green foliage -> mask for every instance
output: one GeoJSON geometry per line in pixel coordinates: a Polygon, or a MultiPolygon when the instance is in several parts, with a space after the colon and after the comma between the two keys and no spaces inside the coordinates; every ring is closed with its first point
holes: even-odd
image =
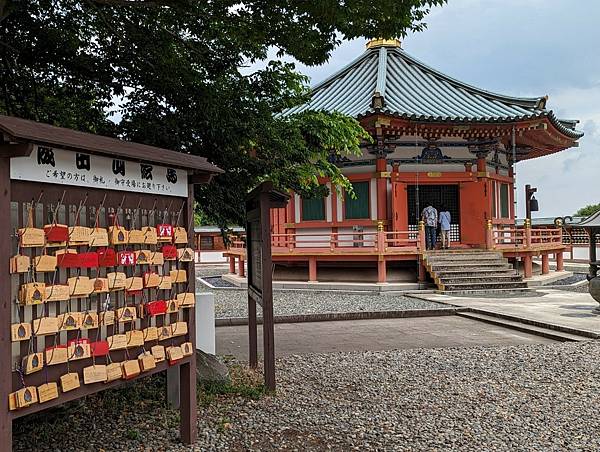
{"type": "Polygon", "coordinates": [[[577,216],[582,216],[586,217],[591,215],[599,211],[600,211],[600,203],[596,204],[588,205],[579,209],[575,214],[577,216]]]}
{"type": "Polygon", "coordinates": [[[91,132],[105,134],[204,156],[227,171],[207,187],[198,187],[196,196],[206,221],[221,225],[243,223],[245,194],[259,182],[270,178],[282,189],[294,189],[304,194],[318,192],[317,176],[329,176],[338,187],[349,187],[348,182],[328,159],[332,155],[355,154],[366,135],[355,120],[336,113],[310,112],[285,118],[277,114],[308,99],[307,78],[297,73],[293,64],[269,60],[263,68],[248,75],[239,69],[251,62],[267,59],[269,48],[309,65],[325,63],[342,38],[403,36],[409,30],[422,30],[428,9],[446,0],[348,0],[342,1],[238,0],[0,0],[0,112],[91,132]],[[107,113],[116,123],[107,120],[107,113]]]}

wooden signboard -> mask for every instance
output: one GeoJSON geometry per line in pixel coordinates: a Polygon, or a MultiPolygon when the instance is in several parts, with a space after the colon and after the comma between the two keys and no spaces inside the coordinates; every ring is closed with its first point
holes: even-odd
{"type": "Polygon", "coordinates": [[[257,336],[256,303],[262,307],[263,321],[263,340],[265,385],[269,391],[275,391],[275,356],[273,306],[272,275],[270,208],[276,208],[285,207],[289,199],[289,195],[275,190],[271,182],[264,182],[255,189],[247,196],[246,203],[247,220],[246,227],[247,238],[248,288],[249,359],[251,367],[257,367],[258,362],[257,351],[257,336]]]}
{"type": "MultiPolygon", "coordinates": [[[[202,158],[167,150],[69,130],[0,115],[0,210],[9,213],[10,221],[0,222],[0,300],[0,356],[0,442],[3,451],[12,449],[12,420],[125,383],[125,378],[142,378],[178,365],[180,396],[180,432],[183,443],[194,443],[196,435],[196,415],[195,352],[173,362],[160,358],[162,348],[143,362],[143,372],[120,372],[124,362],[134,361],[144,350],[144,332],[150,327],[179,324],[179,334],[169,339],[168,345],[176,347],[189,343],[195,348],[195,315],[193,306],[152,319],[141,308],[142,300],[163,299],[182,293],[194,293],[194,261],[161,260],[151,269],[164,275],[176,270],[188,276],[186,282],[173,282],[171,290],[137,284],[134,289],[110,287],[107,273],[124,273],[141,281],[148,268],[148,262],[124,266],[111,261],[110,254],[147,250],[159,255],[165,242],[125,243],[115,244],[105,240],[95,241],[83,234],[60,236],[61,229],[43,226],[58,224],[64,229],[99,232],[117,228],[153,231],[158,224],[189,231],[193,226],[193,185],[199,183],[208,183],[212,175],[221,171],[202,158]],[[59,256],[70,250],[68,259],[61,257],[55,271],[36,272],[19,270],[11,260],[19,242],[29,243],[19,249],[24,265],[39,264],[41,256],[59,256]],[[141,313],[125,324],[114,316],[126,305],[141,313]],[[71,298],[51,295],[50,287],[63,287],[77,294],[71,298]],[[107,339],[121,334],[128,340],[123,347],[111,347],[107,339]],[[35,242],[13,231],[42,230],[35,242]],[[62,328],[55,319],[82,315],[82,322],[73,321],[62,328]],[[46,295],[39,296],[32,290],[21,290],[33,286],[46,288],[46,295]]],[[[170,245],[180,248],[191,247],[193,242],[177,244],[173,238],[170,245]]],[[[186,235],[179,229],[179,243],[186,235]]]]}

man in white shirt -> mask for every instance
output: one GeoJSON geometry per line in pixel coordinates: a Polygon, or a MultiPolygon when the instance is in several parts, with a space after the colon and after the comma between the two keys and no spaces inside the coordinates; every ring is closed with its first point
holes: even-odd
{"type": "Polygon", "coordinates": [[[437,227],[438,221],[438,213],[436,209],[430,204],[422,211],[422,219],[425,223],[425,227],[426,249],[431,250],[435,249],[437,239],[436,234],[437,227]]]}
{"type": "Polygon", "coordinates": [[[441,233],[441,241],[442,249],[449,249],[449,236],[451,221],[451,215],[450,213],[443,204],[440,208],[439,217],[439,221],[441,233]]]}

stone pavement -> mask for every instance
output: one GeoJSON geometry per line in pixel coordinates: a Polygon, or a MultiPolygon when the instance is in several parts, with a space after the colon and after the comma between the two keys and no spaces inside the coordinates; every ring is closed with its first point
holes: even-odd
{"type": "Polygon", "coordinates": [[[498,294],[491,295],[457,296],[437,294],[424,294],[412,295],[417,298],[430,301],[440,302],[462,307],[473,308],[553,325],[576,329],[580,331],[600,334],[600,315],[591,312],[599,306],[588,293],[581,293],[550,289],[539,289],[528,294],[515,296],[505,296],[498,294]]]}
{"type": "MultiPolygon", "coordinates": [[[[420,348],[467,347],[472,346],[550,343],[554,341],[533,335],[455,316],[400,319],[344,321],[281,324],[275,324],[276,356],[312,353],[326,353],[342,351],[371,351],[420,348]]],[[[248,327],[244,326],[216,327],[216,350],[218,355],[232,355],[242,360],[248,360],[248,327]]],[[[262,353],[262,331],[259,325],[259,353],[262,353]]]]}

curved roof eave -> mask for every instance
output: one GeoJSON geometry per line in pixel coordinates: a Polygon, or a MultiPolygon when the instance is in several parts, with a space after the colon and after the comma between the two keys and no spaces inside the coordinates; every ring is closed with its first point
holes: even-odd
{"type": "Polygon", "coordinates": [[[371,108],[357,115],[356,118],[361,119],[374,114],[381,114],[390,116],[401,119],[425,121],[430,122],[439,122],[459,124],[470,123],[498,123],[496,122],[508,123],[539,119],[547,117],[552,124],[562,133],[571,138],[576,139],[581,138],[584,134],[583,132],[564,126],[552,111],[545,111],[528,115],[508,117],[486,118],[482,117],[472,118],[444,117],[429,115],[430,116],[410,114],[401,112],[396,112],[385,109],[378,111],[371,108]]]}

